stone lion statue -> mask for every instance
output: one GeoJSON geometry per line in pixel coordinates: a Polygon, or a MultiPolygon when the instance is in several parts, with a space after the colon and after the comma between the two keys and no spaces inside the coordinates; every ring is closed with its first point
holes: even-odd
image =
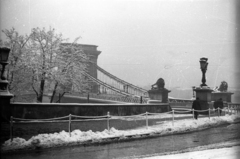
{"type": "Polygon", "coordinates": [[[218,91],[222,92],[226,92],[228,88],[228,85],[226,81],[222,81],[218,89],[218,91]]]}
{"type": "Polygon", "coordinates": [[[164,88],[165,84],[164,80],[161,78],[159,78],[156,83],[152,85],[152,89],[159,89],[164,88]]]}

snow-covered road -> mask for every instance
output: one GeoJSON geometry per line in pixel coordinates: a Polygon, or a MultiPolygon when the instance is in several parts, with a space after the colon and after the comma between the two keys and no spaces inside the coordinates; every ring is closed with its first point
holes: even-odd
{"type": "Polygon", "coordinates": [[[143,158],[146,159],[238,159],[240,156],[240,146],[233,146],[235,147],[225,148],[215,149],[199,151],[190,152],[177,154],[164,156],[158,156],[143,158]]]}
{"type": "Polygon", "coordinates": [[[201,150],[182,153],[166,155],[159,156],[161,155],[155,155],[151,157],[144,157],[142,155],[141,159],[143,157],[143,159],[236,159],[240,158],[240,146],[231,146],[233,147],[229,147],[212,149],[201,150]]]}

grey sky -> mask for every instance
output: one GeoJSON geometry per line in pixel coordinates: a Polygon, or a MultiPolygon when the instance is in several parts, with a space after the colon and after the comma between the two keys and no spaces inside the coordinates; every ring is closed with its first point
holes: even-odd
{"type": "Polygon", "coordinates": [[[230,89],[234,89],[235,85],[233,80],[236,73],[234,67],[236,39],[234,37],[237,27],[235,14],[236,12],[233,0],[125,0],[0,0],[1,4],[1,30],[14,27],[21,33],[29,33],[32,27],[53,27],[66,38],[70,38],[70,41],[79,36],[81,36],[79,43],[98,45],[98,50],[102,51],[98,61],[98,65],[113,74],[120,78],[136,85],[143,86],[155,83],[157,79],[161,77],[165,80],[166,86],[169,90],[175,87],[182,89],[191,89],[192,86],[199,86],[201,83],[201,72],[199,63],[199,59],[204,56],[209,58],[209,66],[207,72],[207,84],[211,87],[218,86],[224,80],[228,82],[230,89]]]}

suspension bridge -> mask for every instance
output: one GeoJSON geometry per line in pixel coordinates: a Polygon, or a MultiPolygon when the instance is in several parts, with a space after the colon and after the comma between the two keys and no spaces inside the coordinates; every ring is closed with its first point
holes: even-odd
{"type": "MultiPolygon", "coordinates": [[[[118,101],[132,103],[146,103],[149,99],[148,92],[149,91],[142,88],[123,80],[119,78],[108,72],[99,66],[97,64],[97,59],[101,52],[101,51],[96,50],[98,46],[94,45],[88,45],[78,44],[83,50],[84,53],[89,57],[88,59],[84,57],[88,64],[88,71],[83,71],[83,75],[88,78],[91,84],[91,90],[90,90],[92,98],[98,98],[102,99],[118,101]]],[[[192,100],[184,99],[179,99],[171,97],[169,97],[168,100],[169,102],[180,103],[192,102],[192,100]]]]}

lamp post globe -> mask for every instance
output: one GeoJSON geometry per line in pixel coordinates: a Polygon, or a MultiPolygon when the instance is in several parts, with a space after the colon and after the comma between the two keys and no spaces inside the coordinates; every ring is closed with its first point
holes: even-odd
{"type": "Polygon", "coordinates": [[[0,48],[0,62],[2,63],[3,62],[7,62],[8,60],[9,55],[10,51],[10,49],[5,47],[1,47],[3,48],[0,48]]]}
{"type": "Polygon", "coordinates": [[[202,72],[202,84],[200,85],[201,87],[206,86],[207,86],[206,81],[206,76],[205,75],[207,70],[208,62],[207,63],[208,59],[209,58],[203,57],[199,59],[201,60],[199,61],[200,63],[200,68],[202,72]]]}

